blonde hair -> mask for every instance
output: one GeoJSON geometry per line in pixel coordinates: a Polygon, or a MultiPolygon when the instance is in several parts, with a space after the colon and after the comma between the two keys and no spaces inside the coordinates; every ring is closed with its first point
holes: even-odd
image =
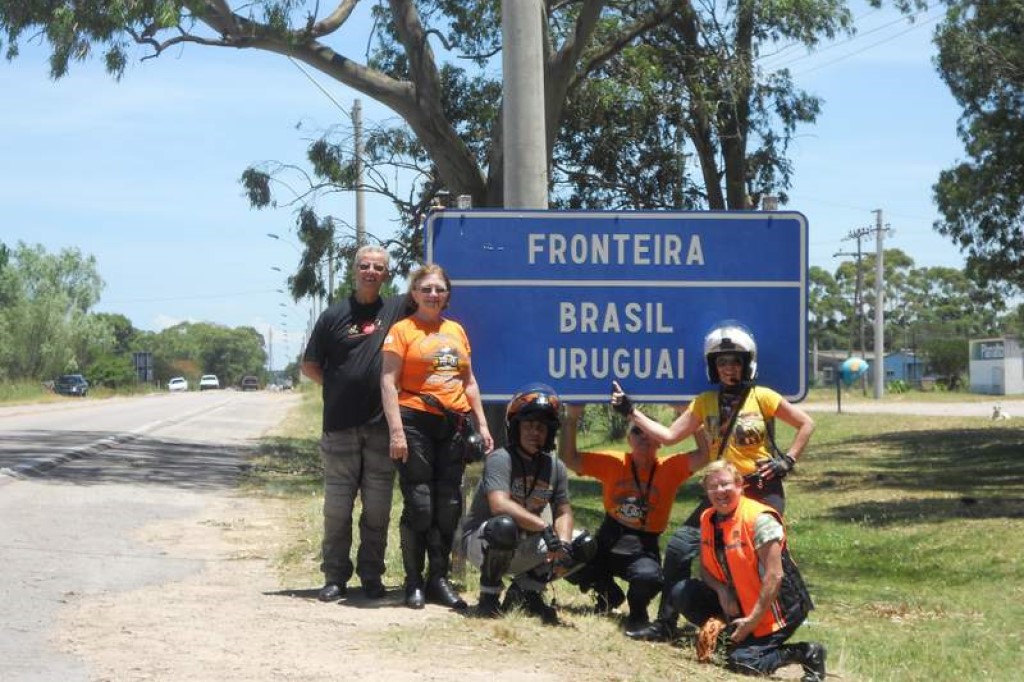
{"type": "Polygon", "coordinates": [[[435,263],[431,263],[420,267],[411,274],[409,280],[409,286],[407,296],[407,303],[410,310],[416,310],[418,306],[411,293],[418,287],[420,282],[428,276],[433,275],[437,275],[442,278],[448,291],[448,297],[446,298],[442,309],[447,309],[450,303],[452,296],[452,288],[450,280],[444,269],[439,265],[435,263]]]}
{"type": "Polygon", "coordinates": [[[720,459],[712,462],[705,467],[701,480],[702,487],[706,487],[707,479],[715,474],[723,471],[727,472],[731,475],[734,482],[742,484],[742,477],[734,465],[726,460],[720,459]]]}

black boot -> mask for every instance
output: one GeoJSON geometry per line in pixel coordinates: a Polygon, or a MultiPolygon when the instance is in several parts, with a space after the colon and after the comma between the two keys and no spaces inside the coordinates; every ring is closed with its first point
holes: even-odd
{"type": "Polygon", "coordinates": [[[826,677],[826,672],[825,663],[827,652],[823,645],[815,642],[808,642],[801,645],[803,649],[800,661],[803,668],[804,674],[801,678],[801,682],[823,682],[826,677]]]}
{"type": "Polygon", "coordinates": [[[619,585],[612,578],[608,578],[597,581],[593,586],[596,597],[595,604],[595,612],[599,614],[607,614],[616,609],[625,601],[626,597],[619,585]]]}
{"type": "Polygon", "coordinates": [[[630,593],[628,597],[629,609],[629,613],[625,625],[625,633],[632,638],[637,639],[634,634],[651,624],[649,619],[648,610],[649,598],[643,597],[638,597],[634,592],[634,588],[630,588],[630,593]]]}
{"type": "Polygon", "coordinates": [[[440,605],[460,611],[467,609],[467,604],[460,596],[448,578],[453,538],[440,532],[437,528],[431,528],[427,534],[427,552],[429,563],[428,577],[426,588],[426,598],[428,602],[440,605]]]}
{"type": "Polygon", "coordinates": [[[477,611],[480,616],[493,618],[501,615],[502,611],[499,596],[503,586],[502,579],[514,556],[514,549],[499,549],[494,546],[488,546],[483,551],[483,558],[480,568],[480,582],[481,588],[488,588],[487,592],[481,591],[477,611]]]}
{"type": "Polygon", "coordinates": [[[485,592],[480,594],[475,613],[478,617],[485,618],[499,618],[503,613],[501,608],[500,595],[496,593],[489,592],[485,592]]]}
{"type": "Polygon", "coordinates": [[[631,629],[627,628],[625,634],[630,638],[642,641],[653,641],[662,642],[674,640],[677,634],[676,625],[679,616],[671,605],[668,596],[663,593],[660,601],[658,613],[655,620],[646,625],[631,629]]]}
{"type": "Polygon", "coordinates": [[[825,661],[826,657],[826,650],[824,646],[815,642],[800,642],[802,643],[786,644],[780,647],[781,666],[797,663],[801,664],[804,674],[801,678],[801,682],[823,682],[826,677],[825,661]]]}
{"type": "Polygon", "coordinates": [[[428,602],[444,606],[459,611],[467,610],[467,604],[459,595],[455,588],[447,577],[439,576],[432,576],[427,582],[425,595],[428,602]]]}
{"type": "Polygon", "coordinates": [[[501,607],[506,612],[515,609],[520,609],[532,615],[538,616],[545,625],[558,625],[559,621],[555,608],[546,602],[540,592],[521,588],[517,583],[513,582],[507,593],[501,607]]]}
{"type": "Polygon", "coordinates": [[[415,530],[405,525],[400,525],[400,536],[403,564],[406,576],[405,583],[405,604],[410,608],[418,609],[423,608],[426,599],[424,590],[423,575],[427,542],[426,533],[415,530]]]}

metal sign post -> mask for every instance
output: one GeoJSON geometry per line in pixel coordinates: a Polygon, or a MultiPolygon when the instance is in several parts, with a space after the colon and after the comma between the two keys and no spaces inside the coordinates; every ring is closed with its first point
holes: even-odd
{"type": "Polygon", "coordinates": [[[647,402],[681,402],[708,388],[703,355],[703,336],[722,320],[736,320],[750,329],[758,343],[759,382],[771,386],[791,400],[801,400],[806,392],[807,221],[795,212],[647,212],[499,211],[450,209],[433,213],[424,224],[427,260],[443,265],[454,283],[449,315],[464,324],[472,344],[474,370],[486,401],[506,401],[518,387],[533,380],[552,384],[566,400],[587,402],[607,400],[612,379],[620,382],[635,399],[647,402]]]}

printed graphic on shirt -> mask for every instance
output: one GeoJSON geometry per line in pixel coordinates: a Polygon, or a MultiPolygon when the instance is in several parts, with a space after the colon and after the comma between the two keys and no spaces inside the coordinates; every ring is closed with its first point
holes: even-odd
{"type": "Polygon", "coordinates": [[[458,349],[457,340],[445,334],[431,334],[420,340],[417,350],[421,357],[430,359],[432,374],[426,378],[426,385],[440,385],[448,382],[461,380],[460,375],[460,369],[463,359],[458,349]]]}
{"type": "MultiPolygon", "coordinates": [[[[738,415],[733,429],[731,442],[736,446],[757,446],[765,441],[765,424],[760,412],[753,412],[742,412],[738,415]]],[[[722,426],[722,421],[718,415],[710,415],[705,418],[705,426],[708,432],[715,435],[716,443],[721,437],[720,433],[722,426]]]]}
{"type": "Polygon", "coordinates": [[[532,476],[524,477],[517,476],[512,478],[510,488],[510,497],[532,513],[539,514],[550,502],[553,492],[549,481],[532,476]]]}
{"type": "Polygon", "coordinates": [[[736,444],[743,446],[750,446],[759,445],[765,441],[765,426],[763,418],[759,412],[746,412],[740,414],[737,419],[734,430],[734,436],[736,444]]]}
{"type": "Polygon", "coordinates": [[[623,522],[634,522],[627,525],[639,527],[644,524],[649,513],[652,500],[657,499],[658,494],[654,485],[644,496],[638,493],[635,483],[625,478],[616,482],[612,497],[615,508],[612,512],[613,516],[617,516],[623,522]]]}
{"type": "Polygon", "coordinates": [[[378,318],[373,319],[361,320],[354,320],[345,331],[346,337],[351,338],[361,336],[367,336],[373,334],[376,330],[382,326],[382,321],[378,318]]]}

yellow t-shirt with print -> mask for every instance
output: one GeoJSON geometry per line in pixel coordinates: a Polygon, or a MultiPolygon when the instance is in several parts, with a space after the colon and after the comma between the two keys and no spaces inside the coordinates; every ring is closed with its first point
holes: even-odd
{"type": "Polygon", "coordinates": [[[771,455],[770,442],[768,437],[766,420],[773,420],[782,396],[773,390],[764,387],[756,386],[750,390],[743,403],[738,407],[739,412],[724,449],[721,448],[722,432],[729,420],[722,420],[719,413],[719,390],[708,391],[698,395],[686,409],[701,421],[711,439],[709,456],[712,461],[717,459],[720,449],[724,459],[734,465],[743,476],[753,473],[757,469],[756,462],[771,455]]]}

